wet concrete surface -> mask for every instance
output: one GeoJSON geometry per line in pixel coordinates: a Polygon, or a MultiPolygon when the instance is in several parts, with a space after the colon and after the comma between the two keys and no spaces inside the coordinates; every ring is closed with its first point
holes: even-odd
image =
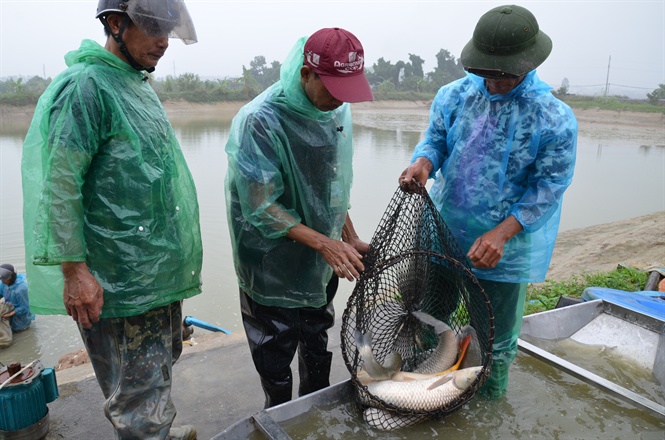
{"type": "MultiPolygon", "coordinates": [[[[257,373],[253,366],[244,332],[227,335],[196,328],[193,336],[196,346],[185,345],[183,353],[173,368],[173,380],[172,397],[178,412],[173,426],[189,424],[197,428],[199,440],[210,439],[237,421],[252,415],[263,408],[264,396],[257,373]]],[[[96,381],[91,365],[86,364],[56,372],[60,397],[48,404],[50,423],[46,440],[112,440],[114,436],[111,424],[105,417],[103,410],[104,397],[96,381]]],[[[340,347],[341,319],[329,333],[330,340],[329,349],[334,353],[331,380],[333,384],[347,379],[349,374],[342,357],[340,347]]],[[[295,358],[292,366],[294,373],[294,398],[298,396],[297,364],[295,358]]]]}

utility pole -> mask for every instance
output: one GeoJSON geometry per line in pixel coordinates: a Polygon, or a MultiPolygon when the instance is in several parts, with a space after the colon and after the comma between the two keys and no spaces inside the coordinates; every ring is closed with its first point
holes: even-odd
{"type": "Polygon", "coordinates": [[[175,80],[176,77],[176,72],[175,61],[173,61],[173,76],[175,80]]]}
{"type": "Polygon", "coordinates": [[[609,93],[609,75],[610,71],[611,55],[609,57],[607,72],[606,83],[605,92],[604,96],[607,97],[609,93]]]}

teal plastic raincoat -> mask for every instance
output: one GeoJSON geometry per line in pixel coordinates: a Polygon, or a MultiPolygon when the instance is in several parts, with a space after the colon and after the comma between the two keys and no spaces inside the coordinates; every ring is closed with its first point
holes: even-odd
{"type": "Polygon", "coordinates": [[[349,204],[352,175],[352,129],[350,107],[346,103],[334,111],[322,112],[313,106],[300,86],[300,70],[303,64],[303,49],[306,37],[298,41],[281,68],[280,80],[244,107],[234,119],[226,149],[229,165],[226,181],[227,212],[239,285],[255,301],[266,306],[295,307],[320,307],[326,304],[325,287],[332,275],[332,269],[317,251],[285,237],[291,227],[301,223],[333,239],[340,239],[349,204]]]}
{"type": "Polygon", "coordinates": [[[424,140],[417,145],[412,158],[427,157],[434,166],[431,176],[436,178],[430,193],[433,200],[464,251],[468,251],[476,239],[512,214],[525,229],[506,243],[503,257],[494,269],[473,269],[478,278],[499,282],[518,283],[543,281],[548,268],[558,230],[563,193],[571,182],[576,158],[577,122],[570,108],[551,94],[551,87],[537,77],[536,72],[532,70],[516,88],[504,95],[491,95],[484,86],[484,79],[472,74],[441,88],[431,106],[430,123],[424,140]]]}
{"type": "Polygon", "coordinates": [[[22,164],[27,275],[31,286],[30,298],[32,311],[39,314],[66,314],[62,299],[63,283],[60,262],[85,262],[104,290],[103,318],[133,316],[200,293],[202,254],[197,196],[193,181],[171,126],[160,102],[142,72],[137,71],[93,41],[84,40],[80,48],[67,54],[65,60],[69,68],[55,78],[40,99],[24,145],[22,164]]]}

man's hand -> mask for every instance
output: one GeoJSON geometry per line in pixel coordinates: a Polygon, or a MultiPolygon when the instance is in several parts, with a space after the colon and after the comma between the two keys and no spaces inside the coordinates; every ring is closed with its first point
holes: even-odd
{"type": "Polygon", "coordinates": [[[343,233],[343,237],[348,234],[347,240],[354,236],[353,245],[341,240],[333,240],[306,226],[301,223],[296,225],[289,230],[287,237],[314,249],[321,254],[326,261],[333,269],[335,274],[339,277],[352,281],[359,278],[360,272],[365,270],[362,261],[362,254],[353,246],[358,246],[362,248],[361,242],[348,227],[350,220],[347,215],[347,219],[343,233]]]}
{"type": "Polygon", "coordinates": [[[523,230],[522,226],[512,214],[505,220],[494,228],[479,237],[471,247],[467,255],[476,268],[486,269],[495,267],[503,256],[505,243],[517,234],[523,230]]]}
{"type": "Polygon", "coordinates": [[[64,277],[64,282],[63,301],[68,314],[85,328],[90,329],[92,325],[98,322],[101,314],[103,303],[103,289],[97,280],[90,272],[85,263],[81,262],[67,262],[62,264],[62,270],[64,277]]]}
{"type": "Polygon", "coordinates": [[[399,180],[399,184],[403,191],[410,193],[415,192],[416,188],[413,181],[416,181],[423,185],[425,185],[429,176],[433,169],[432,163],[426,158],[420,157],[415,161],[406,169],[401,173],[399,180]]]}
{"type": "Polygon", "coordinates": [[[326,237],[323,243],[320,252],[324,258],[333,269],[335,274],[341,278],[345,278],[350,281],[354,281],[360,277],[360,272],[365,270],[362,260],[362,255],[352,245],[339,240],[333,240],[326,237]]]}

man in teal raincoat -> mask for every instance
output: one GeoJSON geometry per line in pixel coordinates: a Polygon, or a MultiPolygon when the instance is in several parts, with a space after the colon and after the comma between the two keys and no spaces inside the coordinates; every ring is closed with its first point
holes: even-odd
{"type": "Polygon", "coordinates": [[[495,322],[492,371],[481,392],[491,398],[501,397],[507,390],[509,366],[516,356],[527,283],[543,281],[550,261],[558,229],[563,193],[571,183],[575,162],[577,131],[577,122],[570,108],[551,94],[551,87],[540,80],[534,70],[551,54],[552,40],[540,30],[535,17],[525,8],[513,5],[493,8],[481,17],[470,41],[462,51],[461,60],[467,73],[466,77],[441,87],[431,106],[429,127],[423,140],[415,148],[411,164],[401,175],[399,184],[408,189],[413,178],[424,184],[429,177],[436,179],[429,194],[474,267],[474,272],[491,301],[495,322]]]}
{"type": "Polygon", "coordinates": [[[292,393],[291,361],[298,350],[300,384],[299,396],[328,386],[332,353],[327,350],[327,331],[334,323],[333,299],[340,276],[354,281],[364,268],[361,260],[369,245],[358,238],[348,214],[352,173],[352,124],[349,102],[372,101],[373,97],[364,72],[364,53],[362,45],[354,35],[344,29],[324,28],[297,42],[282,67],[279,81],[241,109],[233,121],[227,147],[229,166],[226,182],[226,196],[228,219],[240,292],[242,317],[254,364],[260,376],[268,407],[290,400],[292,393]]]}
{"type": "Polygon", "coordinates": [[[84,40],[79,49],[66,54],[68,69],[56,77],[40,99],[24,145],[22,162],[27,273],[31,283],[32,311],[43,314],[69,314],[76,321],[106,400],[104,408],[118,439],[196,439],[196,430],[190,426],[171,428],[176,411],[171,398],[172,365],[182,352],[182,301],[201,292],[202,249],[196,188],[164,109],[147,80],[168,47],[168,37],[179,37],[186,43],[196,42],[195,30],[182,0],[158,2],[147,0],[99,0],[97,14],[108,36],[104,48],[92,40],[84,40]]]}

